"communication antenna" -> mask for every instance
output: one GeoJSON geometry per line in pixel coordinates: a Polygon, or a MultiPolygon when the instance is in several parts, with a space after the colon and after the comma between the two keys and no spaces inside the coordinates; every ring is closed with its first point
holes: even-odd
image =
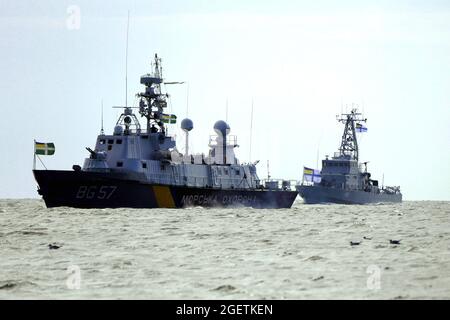
{"type": "Polygon", "coordinates": [[[253,99],[252,97],[251,113],[250,130],[250,136],[249,153],[249,162],[251,162],[251,158],[252,144],[252,131],[253,115],[253,99]]]}
{"type": "Polygon", "coordinates": [[[319,169],[319,164],[318,166],[319,158],[319,147],[317,148],[316,163],[316,169],[319,169]]]}
{"type": "Polygon", "coordinates": [[[226,117],[225,118],[227,119],[224,121],[228,123],[228,98],[226,98],[226,117]]]}
{"type": "Polygon", "coordinates": [[[127,27],[126,44],[126,66],[125,83],[125,87],[126,85],[125,92],[125,107],[127,107],[127,83],[128,65],[128,43],[129,25],[129,9],[128,12],[127,27]]]}
{"type": "Polygon", "coordinates": [[[270,175],[269,164],[269,160],[267,160],[267,178],[269,181],[271,176],[270,175]]]}
{"type": "Polygon", "coordinates": [[[100,134],[103,135],[104,135],[103,120],[103,98],[101,101],[101,129],[100,134]]]}
{"type": "Polygon", "coordinates": [[[323,127],[319,138],[319,140],[317,146],[316,163],[316,169],[319,169],[319,153],[321,141],[323,134],[323,127]]]}
{"type": "Polygon", "coordinates": [[[364,115],[364,99],[362,99],[362,115],[364,115]]]}
{"type": "Polygon", "coordinates": [[[188,113],[189,111],[189,82],[187,82],[187,88],[186,103],[186,117],[190,116],[189,115],[188,113]]]}

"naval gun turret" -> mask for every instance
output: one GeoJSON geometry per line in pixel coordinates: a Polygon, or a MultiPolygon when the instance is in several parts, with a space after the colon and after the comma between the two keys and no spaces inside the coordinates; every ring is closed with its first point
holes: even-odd
{"type": "Polygon", "coordinates": [[[86,147],[86,150],[90,153],[90,157],[85,159],[84,165],[83,166],[83,170],[88,171],[103,171],[101,172],[109,171],[109,166],[107,162],[107,156],[106,152],[102,151],[95,151],[88,147],[86,147]]]}

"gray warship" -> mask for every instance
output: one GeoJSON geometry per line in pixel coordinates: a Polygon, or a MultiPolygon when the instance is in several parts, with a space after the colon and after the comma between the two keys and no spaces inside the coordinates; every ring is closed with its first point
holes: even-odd
{"type": "Polygon", "coordinates": [[[399,186],[384,186],[380,187],[378,181],[371,178],[371,174],[367,170],[367,162],[359,163],[359,150],[356,132],[358,130],[368,130],[362,125],[367,121],[355,108],[349,113],[344,113],[337,117],[338,121],[344,124],[344,129],[339,150],[331,159],[327,156],[322,162],[322,169],[315,180],[313,169],[305,168],[302,182],[295,187],[306,204],[326,203],[355,204],[380,203],[389,202],[402,202],[402,196],[399,186]],[[313,178],[309,181],[305,181],[305,172],[313,178]]]}
{"type": "Polygon", "coordinates": [[[161,59],[155,54],[151,72],[140,77],[140,82],[146,89],[136,95],[139,105],[135,107],[125,106],[114,128],[113,134],[105,134],[103,128],[97,137],[94,149],[86,148],[89,152],[89,157],[85,159],[83,166],[75,165],[69,170],[32,170],[38,185],[38,192],[43,198],[47,207],[65,206],[83,208],[113,208],[122,207],[145,208],[179,208],[192,206],[215,207],[229,207],[244,206],[258,208],[290,208],[298,193],[288,180],[263,180],[258,177],[256,167],[257,162],[241,164],[235,155],[234,149],[238,146],[236,136],[230,134],[230,127],[225,121],[219,120],[213,126],[216,135],[209,136],[209,152],[205,154],[190,154],[188,150],[188,136],[193,127],[192,119],[184,119],[180,125],[186,135],[186,145],[184,154],[178,151],[174,137],[168,134],[168,126],[176,123],[176,115],[164,113],[170,95],[162,92],[163,77],[162,72],[161,59]],[[137,109],[140,116],[146,119],[146,128],[142,128],[133,109],[137,109]]]}

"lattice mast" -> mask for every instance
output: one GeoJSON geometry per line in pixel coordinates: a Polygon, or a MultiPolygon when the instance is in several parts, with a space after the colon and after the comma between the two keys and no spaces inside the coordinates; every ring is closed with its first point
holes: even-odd
{"type": "Polygon", "coordinates": [[[351,113],[344,113],[337,117],[338,121],[344,123],[344,130],[339,150],[339,156],[352,159],[358,161],[359,159],[359,151],[356,133],[356,124],[361,122],[365,122],[368,120],[360,113],[358,113],[356,108],[351,110],[351,113]]]}

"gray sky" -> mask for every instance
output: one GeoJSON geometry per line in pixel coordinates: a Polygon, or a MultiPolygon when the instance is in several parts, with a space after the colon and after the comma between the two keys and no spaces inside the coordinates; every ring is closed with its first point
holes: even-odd
{"type": "MultiPolygon", "coordinates": [[[[104,120],[106,133],[111,133],[119,111],[109,107],[125,103],[125,60],[127,9],[130,13],[128,80],[128,102],[134,103],[134,94],[142,89],[138,78],[149,71],[151,59],[156,52],[162,57],[164,77],[170,81],[189,81],[189,116],[194,122],[190,146],[192,152],[205,152],[214,121],[226,117],[225,105],[228,98],[228,122],[240,145],[237,155],[243,163],[249,160],[251,100],[255,100],[251,160],[261,160],[258,169],[260,177],[267,176],[266,161],[270,160],[271,176],[277,178],[301,179],[302,165],[316,167],[317,150],[321,158],[337,150],[342,129],[334,117],[353,103],[358,104],[368,119],[368,132],[360,135],[361,161],[368,161],[373,177],[381,181],[384,172],[386,185],[401,185],[405,200],[450,200],[450,3],[445,1],[246,1],[161,1],[0,1],[0,91],[3,116],[0,165],[0,198],[37,197],[36,184],[32,176],[33,140],[56,143],[55,156],[42,157],[48,169],[71,169],[73,164],[81,164],[88,155],[85,146],[93,147],[100,128],[101,100],[104,100],[104,120]],[[75,12],[80,9],[79,29],[75,12]]],[[[187,85],[167,87],[171,97],[170,109],[180,120],[186,116],[187,85]]],[[[173,125],[169,131],[177,136],[179,150],[183,149],[183,132],[173,125]]]]}

